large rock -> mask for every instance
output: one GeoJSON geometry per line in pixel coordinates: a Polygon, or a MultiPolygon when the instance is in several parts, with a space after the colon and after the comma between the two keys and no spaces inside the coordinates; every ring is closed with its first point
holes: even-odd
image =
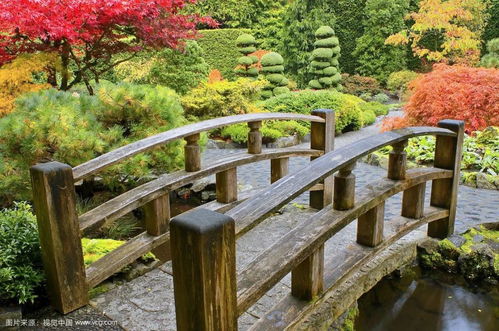
{"type": "Polygon", "coordinates": [[[476,184],[478,188],[485,189],[495,190],[496,188],[495,184],[488,181],[487,176],[483,173],[477,173],[476,176],[476,184]]]}

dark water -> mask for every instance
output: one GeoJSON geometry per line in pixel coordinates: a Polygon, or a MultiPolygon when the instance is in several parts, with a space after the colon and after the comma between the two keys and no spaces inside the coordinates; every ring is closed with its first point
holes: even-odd
{"type": "Polygon", "coordinates": [[[384,279],[359,300],[359,315],[356,321],[355,329],[362,331],[422,331],[445,330],[460,331],[474,330],[499,331],[499,291],[497,286],[484,289],[470,289],[463,280],[441,274],[422,274],[419,269],[415,268],[402,277],[389,277],[384,279]]]}

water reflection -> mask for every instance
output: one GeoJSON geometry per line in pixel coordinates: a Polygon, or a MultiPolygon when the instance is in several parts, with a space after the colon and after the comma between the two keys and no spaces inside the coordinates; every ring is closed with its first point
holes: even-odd
{"type": "Polygon", "coordinates": [[[447,330],[457,331],[464,330],[499,330],[499,296],[497,287],[486,290],[472,291],[459,281],[452,279],[443,279],[434,275],[427,275],[421,276],[418,272],[414,272],[409,276],[392,279],[384,279],[374,288],[359,300],[359,307],[360,313],[356,322],[356,330],[382,331],[401,330],[405,331],[420,330],[428,331],[447,330]]]}

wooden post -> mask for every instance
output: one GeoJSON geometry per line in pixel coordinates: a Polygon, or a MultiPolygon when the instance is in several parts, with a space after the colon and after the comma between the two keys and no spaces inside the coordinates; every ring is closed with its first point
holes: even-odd
{"type": "Polygon", "coordinates": [[[88,300],[88,287],[86,281],[85,271],[78,218],[76,208],[76,197],[72,169],[69,165],[56,162],[34,165],[30,170],[33,190],[34,207],[37,219],[42,256],[47,282],[48,293],[52,304],[56,310],[64,314],[68,313],[87,304],[88,300]]]}
{"type": "Polygon", "coordinates": [[[216,189],[217,201],[223,203],[228,203],[232,202],[237,201],[237,168],[233,168],[216,174],[216,189]]]}
{"type": "MultiPolygon", "coordinates": [[[[170,214],[170,205],[169,194],[166,194],[148,203],[144,207],[144,214],[146,229],[147,233],[153,236],[158,236],[168,232],[169,228],[170,214]]],[[[171,260],[170,245],[166,243],[152,250],[152,253],[163,262],[171,260]]]]}
{"type": "Polygon", "coordinates": [[[431,201],[432,206],[444,208],[448,208],[450,213],[449,217],[433,222],[428,225],[428,235],[437,238],[444,238],[450,235],[454,232],[454,225],[456,213],[457,199],[457,193],[460,176],[460,166],[462,155],[462,148],[464,136],[464,122],[455,120],[443,120],[438,123],[439,127],[448,129],[456,133],[456,137],[438,135],[436,141],[434,167],[453,170],[454,174],[452,178],[434,180],[432,184],[431,201]]]}
{"type": "Polygon", "coordinates": [[[324,269],[324,245],[323,245],[300,264],[296,268],[292,270],[292,295],[297,298],[303,300],[311,300],[322,293],[323,289],[324,269]]]}
{"type": "Polygon", "coordinates": [[[177,329],[181,331],[214,330],[212,331],[225,330],[231,331],[237,329],[236,271],[235,266],[235,224],[232,218],[219,213],[204,209],[200,209],[182,214],[172,219],[170,223],[174,289],[177,329]]]}
{"type": "Polygon", "coordinates": [[[282,178],[286,176],[289,172],[289,158],[278,158],[280,159],[275,159],[271,160],[271,183],[273,183],[282,178]]]}
{"type": "Polygon", "coordinates": [[[402,206],[402,211],[401,215],[405,217],[411,218],[418,219],[422,217],[424,213],[424,205],[426,186],[426,182],[424,182],[404,191],[403,195],[402,206]]]}
{"type": "Polygon", "coordinates": [[[339,170],[339,173],[334,176],[334,197],[333,208],[337,210],[347,210],[353,208],[355,203],[355,175],[351,173],[355,167],[355,162],[350,164],[339,170]]]}
{"type": "MultiPolygon", "coordinates": [[[[335,124],[335,114],[333,110],[327,109],[320,109],[312,111],[312,115],[318,116],[324,119],[325,123],[311,122],[311,149],[321,150],[327,153],[334,150],[335,124]]],[[[333,191],[333,177],[331,176],[323,180],[324,190],[310,191],[310,207],[317,209],[322,209],[323,207],[332,203],[333,191]]],[[[312,161],[318,157],[311,157],[312,161]]]]}
{"type": "Polygon", "coordinates": [[[407,145],[408,141],[404,139],[404,141],[392,145],[393,149],[389,154],[388,177],[390,179],[397,180],[401,180],[405,179],[406,171],[406,165],[407,155],[404,150],[407,145]]]}
{"type": "Polygon", "coordinates": [[[248,134],[248,153],[253,154],[260,154],[262,151],[262,134],[260,131],[261,125],[262,127],[262,123],[261,121],[258,121],[254,122],[249,122],[248,125],[250,129],[250,131],[248,134]]]}
{"type": "Polygon", "coordinates": [[[200,138],[200,134],[199,133],[184,138],[187,143],[184,148],[185,154],[185,171],[190,172],[195,172],[201,170],[201,150],[198,142],[200,138]]]}
{"type": "Polygon", "coordinates": [[[382,202],[377,206],[371,209],[362,215],[358,218],[357,235],[357,243],[367,246],[371,247],[375,247],[379,245],[383,240],[384,213],[385,207],[385,202],[382,202]]]}

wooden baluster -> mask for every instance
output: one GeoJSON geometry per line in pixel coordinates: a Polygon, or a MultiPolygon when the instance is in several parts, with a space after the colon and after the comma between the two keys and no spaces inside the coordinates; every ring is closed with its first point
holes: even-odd
{"type": "MultiPolygon", "coordinates": [[[[312,115],[318,116],[324,119],[326,123],[311,122],[311,149],[323,150],[325,154],[335,149],[334,148],[335,128],[335,114],[333,110],[327,109],[320,109],[312,111],[312,115]]],[[[333,196],[333,187],[334,181],[332,175],[322,182],[324,186],[323,190],[311,191],[310,194],[310,207],[317,209],[321,209],[325,206],[331,204],[333,196]]],[[[312,161],[318,157],[311,157],[312,161]]]]}
{"type": "MultiPolygon", "coordinates": [[[[169,228],[170,214],[170,205],[169,194],[166,194],[144,205],[144,214],[146,229],[147,233],[153,236],[158,236],[168,232],[169,228]]],[[[152,250],[152,253],[163,262],[171,260],[170,245],[166,243],[152,250]]]]}
{"type": "Polygon", "coordinates": [[[65,314],[83,306],[88,303],[88,294],[78,218],[76,208],[76,197],[72,169],[69,165],[56,162],[34,165],[30,170],[32,183],[34,208],[37,218],[40,243],[49,296],[53,307],[58,311],[65,314]]]}
{"type": "Polygon", "coordinates": [[[402,206],[402,211],[401,215],[405,217],[417,219],[422,217],[424,213],[424,205],[426,186],[426,182],[424,182],[404,191],[403,195],[402,206]]]}
{"type": "Polygon", "coordinates": [[[217,201],[223,203],[228,203],[232,202],[237,201],[237,168],[232,168],[225,171],[216,174],[216,189],[217,201]]]}
{"type": "Polygon", "coordinates": [[[382,202],[377,206],[371,209],[362,215],[358,218],[357,235],[357,243],[370,247],[374,247],[380,244],[383,240],[384,213],[385,207],[385,202],[382,202]]]}
{"type": "Polygon", "coordinates": [[[282,178],[286,176],[289,172],[289,158],[278,158],[280,159],[275,159],[271,160],[271,183],[273,183],[282,178]]]}
{"type": "Polygon", "coordinates": [[[428,225],[428,235],[437,238],[445,238],[453,233],[456,213],[457,199],[457,193],[460,176],[460,166],[462,155],[462,148],[464,136],[464,122],[455,120],[443,120],[438,123],[439,127],[448,129],[456,133],[456,137],[437,135],[436,141],[434,167],[453,170],[454,174],[452,178],[446,179],[437,179],[432,182],[431,201],[432,206],[444,208],[448,208],[450,213],[449,217],[433,222],[428,225]]]}
{"type": "Polygon", "coordinates": [[[406,165],[407,155],[404,150],[408,142],[409,141],[405,140],[403,141],[392,145],[393,149],[389,154],[388,177],[390,179],[397,180],[401,180],[405,179],[406,171],[406,165]]]}
{"type": "Polygon", "coordinates": [[[248,153],[253,154],[260,154],[262,151],[262,134],[259,129],[263,126],[261,121],[257,121],[255,122],[249,122],[248,125],[250,129],[250,131],[248,134],[248,153]]]}
{"type": "MultiPolygon", "coordinates": [[[[295,268],[292,271],[292,295],[297,298],[303,300],[311,300],[322,293],[323,289],[324,273],[324,245],[322,245],[295,268]]],[[[311,131],[311,149],[323,150],[326,154],[334,149],[335,116],[333,110],[321,109],[312,112],[312,114],[321,117],[325,119],[325,123],[312,122],[311,131]]],[[[315,191],[310,191],[310,205],[312,208],[321,209],[332,203],[333,180],[330,176],[323,181],[323,190],[315,191]]],[[[313,156],[311,160],[316,159],[313,156]]]]}
{"type": "Polygon", "coordinates": [[[200,209],[185,213],[173,218],[170,224],[174,289],[177,330],[181,331],[214,330],[237,330],[237,312],[235,254],[235,227],[233,219],[225,215],[204,209],[200,209]]]}
{"type": "Polygon", "coordinates": [[[201,170],[201,150],[198,142],[200,138],[200,134],[195,134],[184,138],[187,143],[184,148],[185,154],[185,171],[190,172],[195,172],[201,170]]]}
{"type": "Polygon", "coordinates": [[[334,209],[339,210],[347,210],[353,208],[355,203],[355,175],[351,173],[355,167],[355,162],[350,164],[339,170],[339,173],[334,176],[334,198],[333,205],[334,209]]]}

